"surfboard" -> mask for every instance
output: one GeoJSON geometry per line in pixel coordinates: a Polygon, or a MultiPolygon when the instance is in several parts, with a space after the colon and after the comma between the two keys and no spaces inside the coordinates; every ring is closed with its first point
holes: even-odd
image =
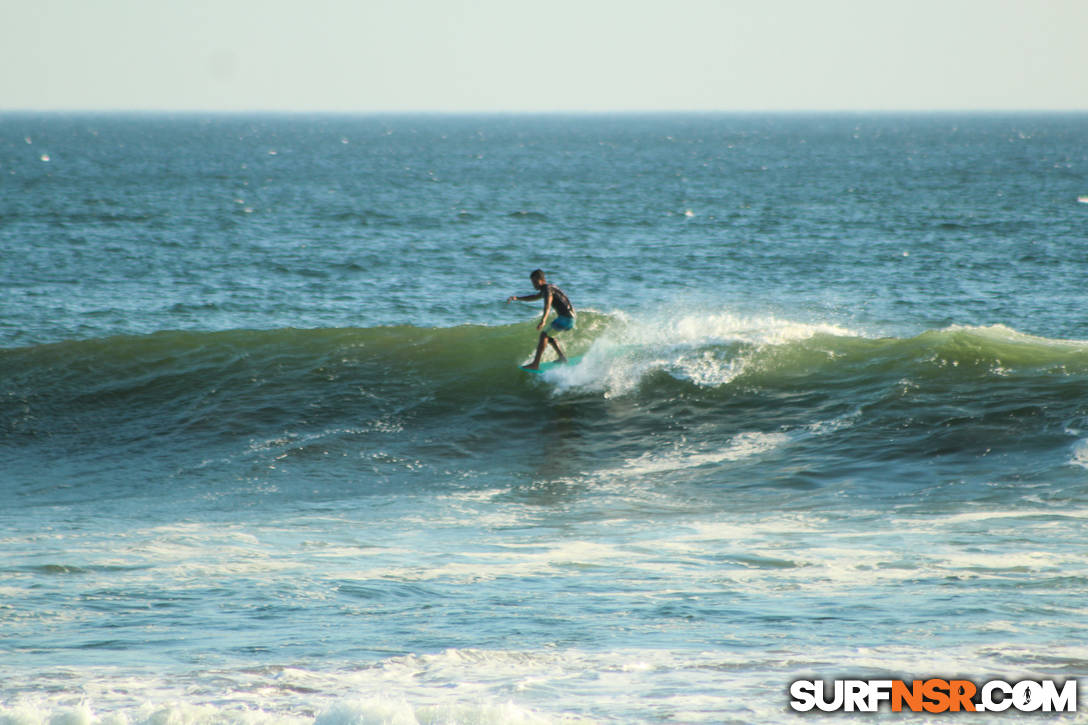
{"type": "Polygon", "coordinates": [[[538,374],[542,374],[554,368],[577,365],[583,356],[573,356],[568,358],[567,363],[562,363],[557,360],[542,362],[538,369],[528,369],[523,366],[521,369],[527,373],[538,374]]]}

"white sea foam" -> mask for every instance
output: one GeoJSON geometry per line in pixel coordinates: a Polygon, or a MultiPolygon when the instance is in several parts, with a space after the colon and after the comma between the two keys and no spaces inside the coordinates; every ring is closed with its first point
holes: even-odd
{"type": "Polygon", "coordinates": [[[495,696],[490,685],[499,679],[516,691],[515,682],[534,673],[549,682],[555,676],[555,658],[514,657],[503,653],[462,653],[456,650],[437,655],[391,659],[377,666],[344,671],[308,671],[278,668],[209,672],[193,681],[188,689],[160,678],[105,677],[101,671],[69,671],[66,676],[80,683],[79,692],[36,693],[0,700],[0,724],[9,725],[211,725],[223,723],[246,725],[456,725],[587,723],[593,720],[561,712],[555,713],[495,696]],[[223,690],[226,683],[233,683],[233,689],[223,690]],[[200,695],[215,692],[213,698],[200,695]]]}
{"type": "Polygon", "coordinates": [[[1072,455],[1069,461],[1070,464],[1086,468],[1088,468],[1088,439],[1082,439],[1072,446],[1072,455]]]}
{"type": "MultiPolygon", "coordinates": [[[[814,651],[792,648],[788,640],[778,640],[771,648],[720,647],[712,651],[679,653],[668,648],[605,650],[560,649],[534,652],[453,649],[430,654],[393,657],[368,666],[332,671],[269,668],[210,672],[195,680],[191,691],[158,678],[117,680],[93,671],[68,673],[86,683],[89,697],[60,692],[13,697],[0,703],[0,723],[11,725],[415,725],[569,725],[602,722],[781,723],[790,681],[809,677],[970,674],[975,678],[1037,679],[1063,663],[1075,668],[1084,661],[1084,647],[1073,643],[1049,647],[1043,662],[1036,648],[1014,644],[995,650],[987,640],[974,645],[934,650],[923,637],[917,641],[872,645],[843,642],[814,651]],[[223,682],[234,682],[236,690],[222,691],[223,682]],[[213,698],[196,693],[218,691],[213,698]]],[[[947,716],[908,716],[911,723],[942,723],[947,716]]]]}
{"type": "Polygon", "coordinates": [[[859,337],[858,331],[831,323],[813,323],[784,319],[771,315],[740,315],[728,312],[683,312],[654,319],[638,319],[619,313],[613,313],[614,323],[592,345],[577,366],[553,368],[544,375],[560,391],[579,388],[603,391],[608,398],[632,393],[649,373],[661,371],[703,387],[715,387],[728,384],[747,371],[754,355],[764,348],[805,340],[820,335],[859,337]]]}
{"type": "Polygon", "coordinates": [[[630,342],[659,346],[666,345],[701,345],[740,342],[758,345],[773,345],[808,339],[816,335],[825,334],[839,336],[858,336],[859,332],[831,323],[811,323],[785,319],[772,315],[740,315],[728,312],[709,313],[682,313],[673,315],[662,320],[629,321],[622,333],[630,342]]]}
{"type": "Polygon", "coordinates": [[[313,721],[314,725],[450,725],[462,723],[476,725],[546,725],[555,721],[509,703],[489,705],[448,704],[416,707],[403,700],[398,701],[384,698],[373,698],[339,702],[323,712],[313,721]]]}
{"type": "Polygon", "coordinates": [[[627,475],[641,476],[741,460],[765,454],[788,443],[790,438],[788,434],[780,432],[767,433],[751,431],[740,433],[733,437],[725,447],[717,450],[698,449],[693,450],[680,447],[664,453],[651,452],[627,461],[623,469],[608,472],[613,475],[620,473],[627,475]]]}
{"type": "MultiPolygon", "coordinates": [[[[957,591],[948,582],[969,579],[975,588],[1014,586],[1027,570],[1066,578],[1084,576],[1080,550],[1039,544],[1049,536],[1071,536],[1051,518],[1085,519],[1088,511],[1000,509],[902,517],[892,512],[852,512],[879,528],[845,520],[834,511],[726,511],[640,528],[637,521],[569,522],[563,537],[506,535],[501,541],[447,551],[433,538],[433,551],[369,550],[353,561],[341,529],[327,547],[299,546],[285,556],[306,560],[303,574],[320,589],[354,579],[399,583],[429,579],[451,586],[483,586],[486,580],[567,582],[586,605],[626,611],[623,627],[649,627],[681,645],[597,651],[548,645],[527,651],[455,648],[360,662],[328,661],[317,666],[244,666],[152,676],[93,667],[23,673],[0,665],[5,691],[0,702],[0,723],[7,725],[136,725],[236,723],[247,725],[354,725],[358,723],[496,723],[637,722],[657,718],[688,722],[778,722],[787,683],[810,672],[822,677],[844,672],[962,673],[980,676],[992,671],[1032,675],[1038,651],[1005,647],[1020,625],[1035,633],[1057,627],[1046,607],[1009,624],[1009,613],[987,620],[986,634],[969,646],[934,651],[927,636],[910,642],[913,625],[891,622],[886,646],[817,645],[796,633],[753,648],[747,642],[762,636],[759,618],[860,617],[889,597],[910,596],[932,608],[957,591]],[[724,640],[694,648],[704,623],[666,614],[676,608],[708,609],[737,620],[741,647],[724,640]],[[981,529],[1005,531],[1015,522],[1016,537],[993,536],[965,547],[963,537],[981,529]],[[625,584],[597,589],[602,580],[581,578],[586,570],[612,573],[625,584]],[[649,621],[638,617],[660,609],[649,621]]],[[[222,541],[274,559],[261,531],[240,532],[186,524],[137,530],[129,535],[187,541],[183,556],[206,557],[222,541]]],[[[784,443],[773,436],[739,434],[725,450],[729,456],[763,455],[784,443]]],[[[1044,670],[1068,672],[1084,659],[1082,647],[1048,648],[1044,670]]],[[[297,536],[306,542],[340,522],[325,517],[297,536]]],[[[1084,608],[1068,596],[1060,603],[1066,619],[1076,619],[1084,608]]],[[[471,508],[465,508],[459,530],[451,519],[451,541],[470,528],[471,508]]],[[[466,507],[493,505],[492,499],[466,496],[459,501],[466,507]]]]}

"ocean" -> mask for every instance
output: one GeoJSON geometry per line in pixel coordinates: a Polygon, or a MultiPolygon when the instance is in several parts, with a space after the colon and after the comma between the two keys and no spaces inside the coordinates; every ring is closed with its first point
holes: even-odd
{"type": "MultiPolygon", "coordinates": [[[[964,678],[974,682],[1088,678],[1088,114],[255,115],[5,113],[0,116],[0,716],[3,725],[654,723],[782,723],[809,719],[790,708],[794,680],[964,678]],[[528,274],[538,267],[573,300],[578,325],[560,340],[581,362],[532,376],[518,369],[534,352],[542,303],[505,301],[533,291],[528,274]]],[[[891,712],[843,717],[888,722],[982,722],[986,716],[891,712]]],[[[999,722],[1088,721],[1088,705],[1077,714],[1003,713],[999,722]]]]}

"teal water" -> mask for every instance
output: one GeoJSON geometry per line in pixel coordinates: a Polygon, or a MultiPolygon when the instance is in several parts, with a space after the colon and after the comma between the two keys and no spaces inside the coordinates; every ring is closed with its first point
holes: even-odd
{"type": "Polygon", "coordinates": [[[962,676],[974,680],[1085,676],[1088,576],[1088,323],[1085,318],[1088,117],[1083,115],[543,116],[105,116],[0,115],[0,698],[4,722],[178,723],[780,722],[789,718],[787,686],[797,678],[962,676]],[[503,302],[531,290],[527,273],[539,266],[571,296],[580,316],[564,345],[582,361],[531,376],[518,369],[535,348],[538,305],[503,302]]]}

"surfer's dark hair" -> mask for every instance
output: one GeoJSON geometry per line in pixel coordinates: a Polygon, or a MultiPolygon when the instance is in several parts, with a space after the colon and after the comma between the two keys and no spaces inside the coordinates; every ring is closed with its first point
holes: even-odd
{"type": "Polygon", "coordinates": [[[538,280],[545,281],[545,274],[542,269],[537,269],[530,273],[530,279],[533,281],[538,280]]]}

